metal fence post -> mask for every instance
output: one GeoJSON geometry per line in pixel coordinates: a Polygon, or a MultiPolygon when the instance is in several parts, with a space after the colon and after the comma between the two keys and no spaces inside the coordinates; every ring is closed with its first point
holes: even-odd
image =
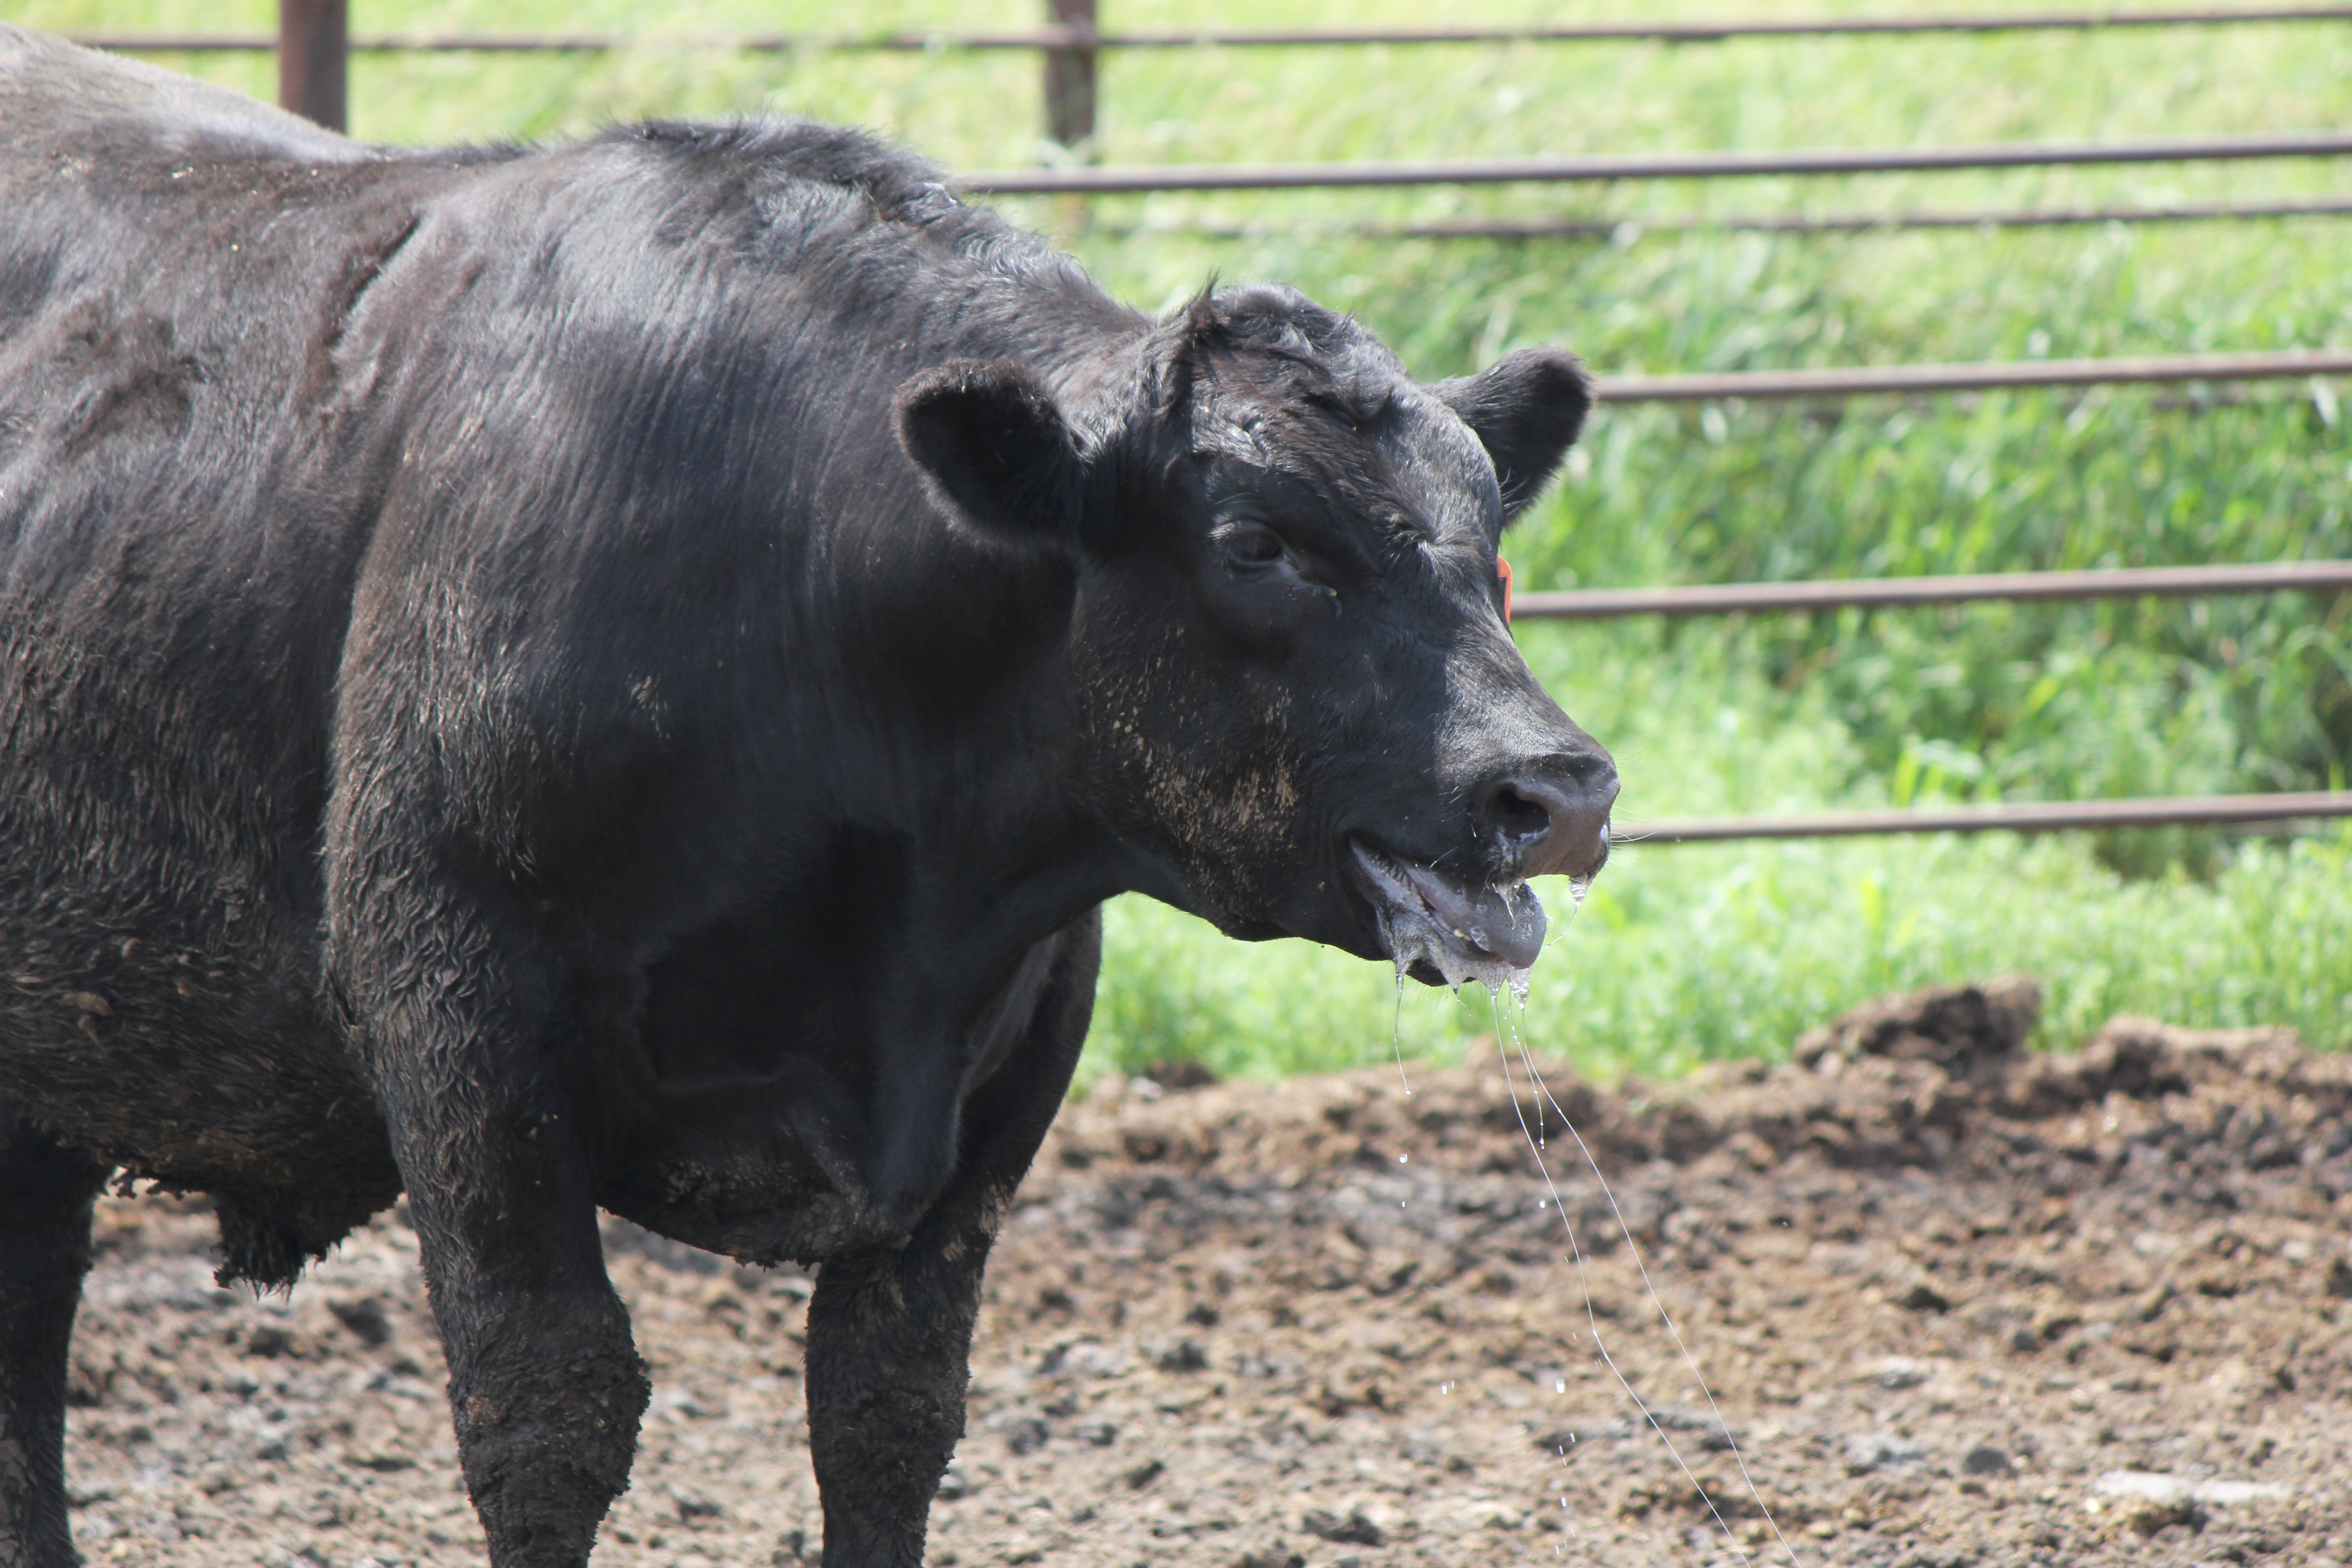
{"type": "Polygon", "coordinates": [[[1096,132],[1097,63],[1096,0],[1047,0],[1048,21],[1071,30],[1082,41],[1075,46],[1050,47],[1044,51],[1045,95],[1048,138],[1066,149],[1077,150],[1088,143],[1096,132]]]}
{"type": "Polygon", "coordinates": [[[279,0],[278,59],[280,106],[336,132],[347,129],[348,17],[347,0],[279,0]]]}

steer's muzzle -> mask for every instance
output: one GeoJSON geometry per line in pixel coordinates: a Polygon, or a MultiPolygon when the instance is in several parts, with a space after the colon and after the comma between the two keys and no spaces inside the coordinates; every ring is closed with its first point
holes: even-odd
{"type": "Polygon", "coordinates": [[[1561,754],[1521,763],[1488,782],[1479,798],[1479,830],[1496,846],[1501,864],[1517,877],[1560,874],[1582,880],[1600,871],[1609,856],[1609,816],[1620,785],[1614,764],[1604,753],[1561,754]]]}

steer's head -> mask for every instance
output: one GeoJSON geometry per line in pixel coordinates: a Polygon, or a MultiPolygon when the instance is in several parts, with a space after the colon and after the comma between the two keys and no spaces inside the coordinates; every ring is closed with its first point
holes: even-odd
{"type": "Polygon", "coordinates": [[[1286,289],[1251,288],[1202,297],[1121,352],[1047,383],[1008,363],[958,363],[917,380],[899,395],[900,436],[944,500],[968,525],[1070,553],[1080,563],[1070,643],[1090,805],[1139,855],[1143,889],[1244,938],[1296,935],[1407,964],[1423,979],[1502,978],[1537,957],[1546,920],[1525,879],[1546,873],[1589,879],[1605,861],[1616,776],[1610,757],[1538,686],[1506,630],[1497,554],[1502,531],[1549,477],[1582,424],[1591,391],[1579,362],[1562,352],[1521,351],[1477,375],[1423,386],[1368,331],[1286,289]]]}

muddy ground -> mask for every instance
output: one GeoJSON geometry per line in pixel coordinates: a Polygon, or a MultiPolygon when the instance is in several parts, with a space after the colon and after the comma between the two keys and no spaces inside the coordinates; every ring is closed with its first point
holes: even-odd
{"type": "MultiPolygon", "coordinates": [[[[1543,1150],[1584,1262],[1530,1156],[1500,1058],[1401,1083],[1395,1069],[1275,1086],[1120,1084],[1066,1112],[999,1245],[976,1351],[971,1427],[933,1513],[932,1563],[1245,1567],[1538,1562],[1696,1565],[1738,1558],[1935,1568],[1984,1564],[2352,1563],[2352,1063],[2271,1033],[2194,1034],[2119,1020],[2071,1058],[2020,1056],[2031,987],[2000,984],[1870,1008],[1802,1042],[1795,1066],[1733,1068],[1671,1088],[1599,1092],[1559,1069],[1546,1076],[1615,1190],[1614,1208],[1551,1115],[1543,1150]]],[[[215,1289],[209,1218],[192,1205],[110,1199],[77,1345],[70,1458],[79,1540],[93,1563],[353,1565],[478,1563],[479,1538],[461,1490],[411,1232],[386,1215],[285,1300],[215,1289]]],[[[799,1344],[808,1279],[745,1270],[613,1224],[607,1247],[656,1383],[634,1487],[607,1521],[599,1564],[814,1563],[819,1514],[805,1455],[799,1344]]]]}

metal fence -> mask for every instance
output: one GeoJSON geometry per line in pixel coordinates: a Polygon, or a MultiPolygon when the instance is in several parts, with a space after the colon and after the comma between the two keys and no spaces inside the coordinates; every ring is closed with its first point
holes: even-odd
{"type": "Polygon", "coordinates": [[[2219,796],[2147,797],[2072,802],[2021,803],[1748,817],[1669,819],[1637,824],[1617,834],[1619,843],[1670,844],[1931,833],[2032,832],[2273,824],[2352,816],[2352,790],[2219,796]]]}
{"type": "MultiPolygon", "coordinates": [[[[1693,217],[1595,218],[1570,216],[1546,219],[1475,218],[1430,220],[1416,224],[1355,225],[1336,232],[1361,237],[1527,240],[1560,239],[1603,240],[1648,233],[1753,232],[1789,234],[1849,234],[1921,229],[1993,229],[2352,216],[2352,198],[2315,197],[2234,204],[2180,204],[2169,205],[1822,214],[1735,214],[1693,217]]],[[[1213,237],[1247,238],[1260,232],[1253,226],[1194,225],[1187,231],[1213,237]]],[[[1297,236],[1302,226],[1288,223],[1285,231],[1297,236]]]]}
{"type": "Polygon", "coordinates": [[[1683,616],[1941,606],[1979,602],[2086,601],[2109,598],[2186,597],[2298,591],[2312,593],[2352,592],[2352,561],[2319,560],[2233,565],[2142,568],[2103,568],[1847,580],[1812,580],[1683,586],[1525,592],[1514,595],[1513,619],[1601,619],[1643,615],[1683,616]]]}
{"type": "MultiPolygon", "coordinates": [[[[1045,129],[1064,147],[1084,150],[1096,132],[1102,50],[1623,42],[1704,45],[1746,38],[1848,37],[2352,22],[2352,5],[1601,25],[1307,30],[1101,31],[1095,0],[1046,0],[1048,25],[1033,29],[689,39],[590,35],[350,37],[346,0],[280,0],[278,37],[150,36],[83,38],[97,47],[147,52],[276,51],[284,105],[338,130],[346,122],[348,59],[352,52],[604,52],[644,46],[762,51],[1033,50],[1042,55],[1045,129]]],[[[2352,132],[2325,130],[2298,134],[2096,142],[1298,164],[1069,167],[970,173],[959,183],[972,193],[1082,196],[1158,192],[1694,180],[2352,156],[2352,132]]],[[[1991,600],[2040,601],[2294,591],[2336,595],[2352,592],[2352,562],[2318,562],[1519,594],[1517,616],[1556,619],[1889,609],[1991,600]]],[[[1831,398],[2147,383],[2225,383],[2352,374],[2352,349],[2267,353],[1602,377],[1598,392],[1605,402],[1831,398]]],[[[1920,832],[2026,831],[2267,823],[2352,816],[2352,790],[2289,794],[2061,802],[1651,823],[1630,837],[1650,844],[1920,832]]],[[[2158,208],[1832,216],[1779,215],[1684,220],[1684,226],[1807,232],[2352,216],[2352,198],[2158,208]]],[[[1473,221],[1362,231],[1433,237],[1576,237],[1615,233],[1622,224],[1569,219],[1549,224],[1473,221]]]]}
{"type": "Polygon", "coordinates": [[[1045,0],[1048,25],[1030,29],[953,29],[716,37],[604,33],[350,36],[347,0],[280,0],[278,35],[111,34],[85,36],[78,40],[91,47],[134,52],[278,52],[283,105],[339,130],[344,125],[344,63],[352,52],[604,53],[642,47],[696,48],[754,53],[998,51],[1036,51],[1044,57],[1045,120],[1051,137],[1075,148],[1095,132],[1100,53],[1114,50],[1633,42],[1698,45],[1740,40],[2073,32],[2352,20],[2352,5],[2160,8],[1902,17],[1831,16],[1802,18],[1324,29],[1100,29],[1097,0],[1045,0]]]}
{"type": "MultiPolygon", "coordinates": [[[[2352,20],[2352,5],[2248,6],[1904,17],[1837,17],[1605,24],[1530,24],[1475,26],[1317,29],[1175,28],[1102,32],[1091,0],[1047,0],[1053,21],[1035,29],[946,29],[718,37],[605,33],[457,35],[380,35],[349,39],[354,52],[608,52],[649,45],[770,53],[834,51],[899,52],[1229,48],[1453,44],[1646,42],[1704,44],[1744,39],[2115,30],[2235,24],[2352,20]]],[[[96,35],[83,40],[92,47],[165,52],[270,51],[278,40],[259,35],[96,35]]]]}
{"type": "Polygon", "coordinates": [[[2246,382],[2352,374],[2352,349],[1949,363],[1928,363],[1807,369],[1603,376],[1596,388],[1601,400],[1613,403],[1814,399],[1891,394],[1929,394],[2113,384],[2246,382]]]}
{"type": "Polygon", "coordinates": [[[1795,150],[1771,153],[1711,152],[1427,161],[1357,161],[1322,163],[1189,164],[983,171],[961,176],[962,187],[985,195],[1100,195],[1180,192],[1524,184],[1573,184],[1962,171],[2017,168],[2352,156],[2352,132],[2325,131],[2299,134],[2064,143],[2006,143],[1950,147],[1795,150]]]}

